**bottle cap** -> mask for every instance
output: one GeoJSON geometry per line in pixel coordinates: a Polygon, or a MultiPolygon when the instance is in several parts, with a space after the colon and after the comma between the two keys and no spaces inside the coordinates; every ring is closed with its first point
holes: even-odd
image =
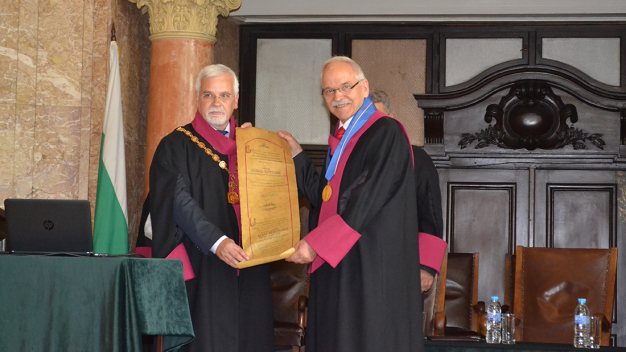
{"type": "Polygon", "coordinates": [[[491,296],[491,300],[494,301],[498,301],[498,296],[491,296]]]}
{"type": "Polygon", "coordinates": [[[584,298],[579,298],[578,301],[580,304],[584,304],[586,303],[586,299],[584,298]]]}

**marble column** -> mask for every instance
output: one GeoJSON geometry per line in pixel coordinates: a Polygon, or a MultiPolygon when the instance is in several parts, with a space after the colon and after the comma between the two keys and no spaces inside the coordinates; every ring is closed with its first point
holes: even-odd
{"type": "Polygon", "coordinates": [[[146,159],[144,185],[144,195],[147,195],[148,189],[149,170],[154,152],[160,140],[175,128],[191,122],[196,111],[196,99],[195,82],[198,72],[205,66],[213,63],[213,48],[219,15],[227,17],[230,12],[240,7],[242,0],[129,0],[144,12],[148,11],[150,18],[151,61],[146,149],[146,159]]]}

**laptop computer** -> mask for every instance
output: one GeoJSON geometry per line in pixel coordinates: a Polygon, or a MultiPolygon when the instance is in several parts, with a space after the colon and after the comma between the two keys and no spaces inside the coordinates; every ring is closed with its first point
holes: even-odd
{"type": "Polygon", "coordinates": [[[44,199],[6,199],[4,203],[7,228],[6,249],[11,253],[34,254],[57,254],[80,255],[93,255],[93,247],[90,203],[86,200],[44,199]]]}

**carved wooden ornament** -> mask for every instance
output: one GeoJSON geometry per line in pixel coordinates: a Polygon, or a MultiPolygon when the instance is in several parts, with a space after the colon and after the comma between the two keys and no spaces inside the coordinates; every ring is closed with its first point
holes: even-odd
{"type": "Polygon", "coordinates": [[[498,104],[491,104],[486,108],[485,121],[490,125],[485,129],[475,133],[463,133],[459,144],[462,150],[477,140],[476,148],[482,148],[491,145],[508,149],[555,149],[562,148],[567,145],[572,145],[574,149],[587,149],[585,142],[589,141],[599,149],[603,149],[605,142],[601,139],[602,135],[598,133],[590,134],[567,124],[568,118],[572,124],[578,122],[577,108],[572,104],[564,104],[561,98],[553,92],[548,82],[539,80],[525,80],[514,84],[507,95],[503,97],[498,104]],[[495,119],[495,125],[490,124],[495,119]]]}

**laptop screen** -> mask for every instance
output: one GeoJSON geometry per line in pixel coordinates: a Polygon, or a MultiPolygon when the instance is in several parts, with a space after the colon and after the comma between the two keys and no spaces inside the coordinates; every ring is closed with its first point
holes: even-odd
{"type": "Polygon", "coordinates": [[[90,202],[85,200],[47,199],[6,199],[4,203],[7,228],[6,249],[11,252],[18,253],[93,253],[92,231],[90,202]]]}

